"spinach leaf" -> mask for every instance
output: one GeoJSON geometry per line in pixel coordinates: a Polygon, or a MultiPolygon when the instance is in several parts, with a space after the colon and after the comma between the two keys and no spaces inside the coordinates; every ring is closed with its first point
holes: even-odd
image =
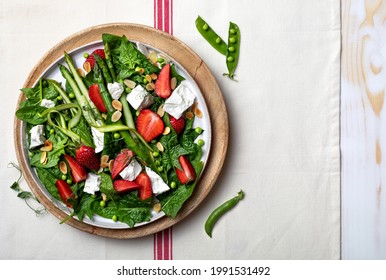
{"type": "Polygon", "coordinates": [[[101,178],[100,191],[105,194],[106,194],[108,200],[109,199],[114,200],[114,197],[117,193],[114,188],[111,176],[105,173],[102,173],[100,174],[101,178]]]}
{"type": "Polygon", "coordinates": [[[47,108],[40,106],[25,106],[16,111],[16,117],[23,121],[24,121],[31,124],[36,125],[42,124],[47,121],[47,117],[42,117],[41,115],[47,108]]]}
{"type": "Polygon", "coordinates": [[[84,215],[86,215],[91,219],[93,218],[94,212],[93,207],[93,203],[97,201],[97,198],[87,193],[82,193],[82,194],[79,200],[80,200],[78,205],[74,210],[74,211],[79,219],[80,220],[82,221],[84,217],[84,215]]]}
{"type": "Polygon", "coordinates": [[[37,167],[36,170],[38,176],[40,180],[45,187],[52,196],[56,199],[60,201],[61,201],[61,198],[57,188],[55,184],[57,179],[61,176],[61,173],[59,169],[55,167],[47,169],[48,168],[43,168],[37,167]]]}
{"type": "Polygon", "coordinates": [[[81,137],[81,138],[89,143],[94,143],[94,141],[89,127],[87,123],[84,118],[85,117],[82,117],[79,122],[76,126],[72,128],[72,131],[81,137]]]}
{"type": "Polygon", "coordinates": [[[43,165],[40,161],[43,152],[39,151],[32,156],[30,163],[33,166],[43,168],[50,168],[58,165],[61,155],[65,154],[65,149],[68,139],[67,137],[66,137],[62,139],[58,139],[53,135],[51,135],[49,139],[52,142],[53,146],[53,150],[48,152],[47,151],[47,155],[48,161],[44,164],[43,165]]]}
{"type": "Polygon", "coordinates": [[[45,82],[44,84],[43,82],[42,98],[50,100],[55,101],[59,94],[52,84],[45,82]]]}
{"type": "Polygon", "coordinates": [[[177,80],[177,85],[178,85],[184,80],[186,79],[183,76],[179,75],[176,69],[176,68],[175,64],[171,64],[171,76],[176,78],[177,80]]]}

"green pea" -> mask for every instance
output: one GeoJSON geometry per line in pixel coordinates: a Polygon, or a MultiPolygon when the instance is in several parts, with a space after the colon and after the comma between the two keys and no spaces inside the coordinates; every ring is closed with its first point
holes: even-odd
{"type": "Polygon", "coordinates": [[[115,215],[113,215],[112,219],[115,223],[118,219],[119,218],[115,215]]]}
{"type": "Polygon", "coordinates": [[[243,191],[241,189],[236,196],[231,199],[230,199],[219,206],[209,215],[206,221],[204,226],[205,230],[209,237],[212,237],[212,234],[213,228],[215,224],[221,216],[231,209],[236,206],[239,201],[243,199],[244,195],[243,191]]]}
{"type": "Polygon", "coordinates": [[[234,79],[235,72],[238,62],[240,50],[240,30],[238,26],[234,23],[230,22],[228,32],[228,45],[226,57],[226,63],[228,71],[228,73],[223,74],[227,76],[230,77],[228,78],[234,79]]]}
{"type": "Polygon", "coordinates": [[[235,50],[236,49],[232,46],[228,48],[229,53],[230,52],[234,52],[235,50]]]}
{"type": "Polygon", "coordinates": [[[70,184],[68,185],[72,184],[72,179],[68,179],[66,180],[67,184],[70,184]]]}
{"type": "Polygon", "coordinates": [[[75,98],[75,95],[72,91],[70,94],[69,92],[69,96],[71,99],[75,98]]]}
{"type": "Polygon", "coordinates": [[[163,63],[165,60],[161,57],[160,56],[157,60],[158,63],[163,63]]]}
{"type": "Polygon", "coordinates": [[[222,42],[221,38],[219,37],[217,38],[216,39],[216,43],[219,44],[222,42]]]}
{"type": "Polygon", "coordinates": [[[57,100],[62,100],[63,99],[62,96],[59,95],[57,98],[57,100]]]}
{"type": "Polygon", "coordinates": [[[155,151],[152,153],[153,157],[158,157],[159,156],[159,152],[155,151]]]}
{"type": "Polygon", "coordinates": [[[115,138],[113,139],[119,139],[120,137],[120,133],[114,133],[113,137],[115,138]]]}
{"type": "Polygon", "coordinates": [[[145,84],[149,83],[148,82],[148,81],[145,77],[143,80],[144,85],[145,84]]]}
{"type": "Polygon", "coordinates": [[[206,142],[202,139],[199,139],[197,142],[197,143],[199,146],[203,146],[205,143],[206,142]]]}
{"type": "Polygon", "coordinates": [[[62,180],[66,180],[67,178],[67,177],[64,173],[61,177],[62,180]]]}
{"type": "Polygon", "coordinates": [[[101,200],[100,203],[100,207],[105,207],[106,205],[105,201],[101,200]]]}
{"type": "Polygon", "coordinates": [[[133,90],[131,88],[127,87],[126,86],[125,91],[127,93],[129,93],[133,90]]]}
{"type": "Polygon", "coordinates": [[[236,30],[232,28],[228,31],[232,34],[235,34],[236,32],[236,30]]]}
{"type": "Polygon", "coordinates": [[[208,24],[206,23],[205,23],[202,28],[204,29],[202,30],[208,30],[209,28],[208,24]]]}
{"type": "Polygon", "coordinates": [[[31,157],[35,154],[34,153],[30,151],[29,153],[29,157],[31,157]]]}
{"type": "Polygon", "coordinates": [[[201,134],[202,132],[202,128],[201,127],[197,127],[196,126],[195,131],[197,134],[201,134]]]}
{"type": "Polygon", "coordinates": [[[54,129],[50,129],[50,133],[49,131],[50,134],[54,134],[55,130],[54,132],[54,129]]]}
{"type": "Polygon", "coordinates": [[[136,72],[139,72],[141,68],[142,67],[137,66],[135,69],[136,72]]]}
{"type": "Polygon", "coordinates": [[[230,38],[229,39],[230,44],[231,43],[235,43],[236,42],[236,38],[232,37],[230,38]]]}
{"type": "Polygon", "coordinates": [[[172,181],[174,182],[171,182],[170,187],[173,189],[175,189],[177,185],[176,182],[172,181]]]}
{"type": "Polygon", "coordinates": [[[139,116],[140,112],[138,109],[136,112],[136,116],[139,116]]]}
{"type": "Polygon", "coordinates": [[[230,62],[234,61],[234,58],[232,56],[228,56],[227,59],[228,62],[230,62]]]}
{"type": "Polygon", "coordinates": [[[163,171],[163,166],[160,166],[157,168],[159,172],[163,171]]]}
{"type": "Polygon", "coordinates": [[[88,58],[89,56],[89,54],[87,52],[83,54],[84,59],[85,58],[88,58]]]}
{"type": "Polygon", "coordinates": [[[199,32],[208,43],[215,49],[219,52],[224,55],[226,55],[227,49],[227,45],[221,38],[213,29],[209,27],[209,24],[205,22],[206,21],[199,16],[196,19],[195,23],[196,27],[199,32]],[[221,40],[216,40],[219,38],[221,40]]]}

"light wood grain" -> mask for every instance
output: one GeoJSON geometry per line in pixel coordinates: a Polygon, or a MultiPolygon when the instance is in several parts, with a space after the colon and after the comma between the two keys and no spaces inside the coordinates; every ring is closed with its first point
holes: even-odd
{"type": "MultiPolygon", "coordinates": [[[[97,235],[115,238],[134,238],[152,234],[169,227],[184,219],[200,205],[211,190],[220,172],[225,159],[228,143],[228,120],[226,107],[219,87],[214,77],[204,62],[187,46],[176,38],[168,34],[152,28],[140,25],[132,24],[117,23],[93,27],[82,31],[67,38],[51,49],[39,62],[28,77],[24,87],[31,87],[50,64],[62,56],[64,51],[70,51],[88,43],[100,40],[103,33],[110,33],[118,35],[125,35],[128,39],[148,44],[162,51],[180,63],[195,80],[205,99],[210,116],[212,131],[212,145],[206,167],[192,196],[186,203],[175,219],[165,217],[146,225],[130,229],[110,229],[102,228],[83,223],[72,218],[66,223],[80,230],[97,235]]],[[[22,122],[15,118],[15,146],[18,160],[25,178],[34,194],[48,210],[60,220],[64,219],[67,215],[57,207],[43,194],[35,180],[23,148],[22,137],[22,122]]],[[[20,94],[19,103],[26,98],[20,94]]]]}
{"type": "Polygon", "coordinates": [[[386,124],[385,108],[384,104],[386,83],[386,2],[381,0],[342,0],[342,75],[341,129],[342,165],[342,259],[386,259],[386,220],[385,171],[384,152],[386,148],[385,128],[386,124]]]}

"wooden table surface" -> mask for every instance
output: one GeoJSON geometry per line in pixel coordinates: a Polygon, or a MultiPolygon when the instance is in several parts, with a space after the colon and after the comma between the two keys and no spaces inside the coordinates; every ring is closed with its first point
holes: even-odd
{"type": "Polygon", "coordinates": [[[342,0],[342,30],[341,117],[342,193],[342,259],[386,259],[386,189],[384,184],[386,177],[384,150],[386,150],[386,112],[384,107],[386,82],[386,1],[378,0],[342,0]]]}

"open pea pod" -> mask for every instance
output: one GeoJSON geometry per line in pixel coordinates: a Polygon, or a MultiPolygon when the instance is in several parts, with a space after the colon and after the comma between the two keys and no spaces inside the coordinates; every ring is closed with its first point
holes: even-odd
{"type": "Polygon", "coordinates": [[[207,41],[214,48],[219,52],[224,55],[228,54],[227,53],[227,45],[221,37],[207,24],[205,20],[203,20],[199,15],[195,21],[196,27],[199,32],[207,41]]]}
{"type": "Polygon", "coordinates": [[[240,38],[241,40],[240,30],[237,24],[230,22],[229,26],[228,35],[228,45],[226,55],[226,61],[228,72],[228,73],[223,74],[233,79],[235,74],[234,74],[236,69],[239,57],[240,49],[240,38]]]}

